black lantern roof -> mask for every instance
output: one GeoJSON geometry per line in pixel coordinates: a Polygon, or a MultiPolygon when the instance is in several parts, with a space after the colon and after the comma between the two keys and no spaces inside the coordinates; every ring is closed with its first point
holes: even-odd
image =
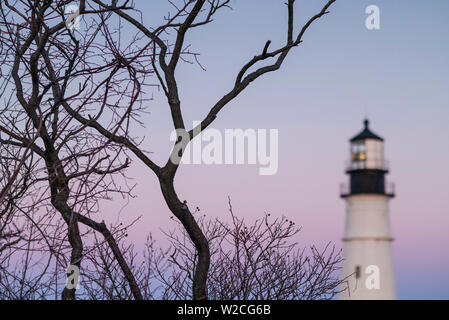
{"type": "Polygon", "coordinates": [[[352,142],[360,140],[370,139],[374,139],[378,140],[383,141],[384,139],[372,132],[369,128],[369,121],[367,118],[364,122],[364,127],[363,131],[358,134],[349,140],[352,142]]]}

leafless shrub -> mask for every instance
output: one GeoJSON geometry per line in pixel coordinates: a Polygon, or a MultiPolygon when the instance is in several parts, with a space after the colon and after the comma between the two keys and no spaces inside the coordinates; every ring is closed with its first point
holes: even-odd
{"type": "MultiPolygon", "coordinates": [[[[222,300],[303,300],[331,299],[345,287],[345,280],[339,280],[338,273],[342,260],[342,253],[329,244],[322,249],[312,246],[308,248],[299,246],[295,239],[300,230],[295,223],[284,217],[274,218],[267,214],[252,223],[248,223],[236,216],[229,201],[230,223],[216,219],[208,219],[206,215],[198,216],[198,221],[208,240],[211,251],[211,265],[207,285],[209,299],[222,300]]],[[[120,245],[128,260],[145,299],[184,300],[192,299],[192,283],[194,276],[195,265],[198,261],[198,255],[192,242],[182,226],[178,224],[178,228],[165,233],[171,243],[167,249],[158,248],[155,241],[149,236],[143,255],[138,255],[132,245],[120,245]]],[[[90,299],[113,299],[124,300],[132,298],[125,280],[107,245],[94,252],[88,258],[93,268],[82,278],[90,299]]],[[[125,240],[123,231],[120,240],[125,240]]]]}
{"type": "MultiPolygon", "coordinates": [[[[321,250],[312,245],[308,250],[299,248],[294,238],[300,230],[293,221],[284,218],[273,218],[268,214],[250,224],[239,218],[234,214],[231,203],[229,202],[230,223],[225,223],[217,219],[211,220],[204,215],[198,219],[208,239],[211,250],[211,264],[208,282],[208,294],[211,299],[224,300],[278,300],[305,299],[309,300],[333,298],[341,289],[342,282],[338,279],[338,272],[342,258],[341,253],[329,244],[321,250]]],[[[163,292],[163,299],[191,299],[191,283],[194,277],[192,271],[198,259],[195,249],[185,232],[175,231],[167,233],[171,243],[170,253],[164,263],[154,265],[158,278],[168,289],[163,292]]]]}

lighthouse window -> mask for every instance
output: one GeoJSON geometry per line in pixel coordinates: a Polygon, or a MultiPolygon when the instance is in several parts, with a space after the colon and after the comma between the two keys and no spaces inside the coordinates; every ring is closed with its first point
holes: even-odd
{"type": "Polygon", "coordinates": [[[358,280],[361,276],[361,270],[360,266],[356,266],[355,271],[356,280],[357,278],[358,280]]]}
{"type": "Polygon", "coordinates": [[[362,162],[366,161],[366,147],[364,143],[363,142],[353,143],[351,150],[351,158],[353,162],[362,162]]]}

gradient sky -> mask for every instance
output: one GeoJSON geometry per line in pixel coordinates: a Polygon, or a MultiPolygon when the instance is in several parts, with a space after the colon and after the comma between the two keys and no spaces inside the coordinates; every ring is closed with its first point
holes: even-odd
{"type": "MultiPolygon", "coordinates": [[[[249,220],[262,216],[265,211],[277,216],[285,215],[304,228],[298,238],[301,245],[323,245],[331,240],[340,246],[344,228],[345,204],[339,197],[339,184],[345,180],[344,163],[348,158],[348,139],[361,130],[364,117],[369,115],[372,130],[386,139],[386,155],[391,167],[390,180],[396,183],[397,197],[391,201],[391,218],[393,234],[396,240],[393,246],[399,299],[449,299],[449,18],[449,0],[369,0],[338,0],[329,14],[313,25],[303,38],[304,42],[289,55],[281,70],[256,81],[240,96],[223,110],[214,124],[214,128],[279,128],[279,170],[275,176],[258,176],[258,166],[224,166],[185,165],[178,172],[176,184],[180,197],[212,217],[225,217],[227,213],[227,196],[231,196],[235,213],[249,220]],[[373,4],[380,7],[381,29],[373,32],[365,28],[365,7],[373,4]]],[[[236,74],[244,63],[262,50],[266,40],[271,39],[273,48],[286,39],[285,0],[233,0],[233,10],[224,9],[210,25],[196,29],[186,38],[193,50],[201,53],[200,60],[206,72],[196,65],[181,64],[177,73],[183,109],[187,125],[202,118],[213,104],[232,86],[236,74]]],[[[143,242],[148,232],[162,238],[159,228],[174,228],[154,175],[136,162],[128,173],[138,185],[135,192],[138,196],[120,211],[121,218],[143,215],[132,237],[137,243],[143,242]]],[[[150,115],[145,119],[146,129],[136,128],[133,134],[146,137],[145,146],[159,163],[165,162],[170,149],[169,134],[172,128],[165,98],[156,90],[149,106],[150,115]]],[[[165,0],[138,1],[146,24],[157,26],[167,9],[165,0]]],[[[319,10],[323,0],[298,0],[296,4],[298,25],[319,10]]],[[[117,199],[108,206],[114,218],[123,202],[117,199]]]]}

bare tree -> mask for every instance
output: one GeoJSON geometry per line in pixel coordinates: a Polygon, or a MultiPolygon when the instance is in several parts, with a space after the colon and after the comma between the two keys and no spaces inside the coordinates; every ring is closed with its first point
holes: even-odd
{"type": "MultiPolygon", "coordinates": [[[[7,82],[15,93],[16,103],[6,108],[0,121],[0,131],[6,137],[1,141],[11,152],[15,170],[2,189],[2,202],[10,199],[19,200],[10,195],[11,185],[26,181],[26,189],[34,188],[38,193],[29,203],[27,213],[26,205],[14,206],[15,210],[28,215],[49,202],[66,225],[66,234],[70,247],[70,264],[80,267],[83,256],[83,237],[80,224],[102,234],[110,254],[101,251],[105,243],[96,241],[92,248],[98,248],[104,271],[113,256],[125,278],[134,299],[153,296],[148,293],[142,294],[136,275],[144,277],[144,283],[149,283],[151,277],[141,269],[135,272],[123,252],[129,252],[129,248],[120,246],[114,236],[115,227],[107,228],[104,222],[96,222],[91,215],[98,213],[101,200],[109,198],[111,193],[130,194],[116,185],[115,180],[129,165],[127,152],[130,152],[155,173],[168,208],[179,221],[194,246],[194,260],[184,262],[183,270],[190,274],[182,283],[188,285],[191,295],[184,291],[184,297],[208,299],[208,284],[212,286],[211,297],[228,296],[254,298],[267,294],[265,288],[260,287],[258,291],[238,293],[233,289],[226,293],[216,288],[221,271],[213,264],[211,270],[214,275],[208,279],[211,262],[211,240],[185,201],[180,199],[173,183],[185,148],[202,131],[211,125],[223,108],[262,75],[279,69],[292,49],[300,45],[304,34],[314,21],[325,15],[335,0],[326,1],[321,10],[304,24],[298,34],[294,33],[294,0],[287,1],[287,31],[285,44],[270,51],[271,41],[267,41],[261,52],[248,61],[239,71],[231,88],[215,103],[197,127],[189,129],[185,126],[176,74],[177,66],[184,56],[197,56],[189,51],[184,39],[190,30],[210,24],[217,11],[229,6],[229,0],[194,0],[168,1],[173,7],[164,24],[157,27],[146,26],[139,17],[139,11],[131,1],[113,1],[110,5],[100,0],[80,1],[79,12],[86,25],[83,32],[70,31],[67,27],[64,7],[75,1],[5,1],[0,3],[0,41],[2,45],[2,74],[11,75],[7,82]],[[144,88],[153,84],[149,77],[154,74],[164,92],[178,138],[166,163],[158,166],[140,146],[130,130],[133,123],[138,123],[147,101],[144,88]],[[115,31],[105,21],[110,18],[124,21],[137,31],[126,45],[120,42],[120,26],[115,31]],[[162,36],[170,36],[173,29],[175,37],[166,41],[162,36]]],[[[240,274],[246,282],[263,278],[256,261],[242,261],[241,268],[249,268],[250,274],[240,274]]],[[[278,257],[290,270],[308,266],[299,257],[293,262],[278,257]]],[[[62,295],[64,299],[75,299],[75,290],[65,288],[62,295]]],[[[256,230],[249,236],[263,242],[265,238],[256,230]]],[[[38,231],[48,245],[48,232],[38,231]]],[[[248,250],[256,254],[261,249],[254,245],[248,250]]],[[[4,165],[5,172],[10,168],[11,162],[4,165]]],[[[105,296],[114,297],[109,288],[105,296]]],[[[226,238],[233,234],[229,228],[226,238]]],[[[31,225],[39,224],[32,218],[31,225]]],[[[216,230],[227,230],[224,225],[216,230]]],[[[61,249],[64,242],[57,242],[61,249]]],[[[269,256],[267,262],[276,256],[269,256]]]]}
{"type": "MultiPolygon", "coordinates": [[[[129,111],[119,119],[114,115],[115,111],[132,105],[135,111],[140,100],[141,83],[149,72],[136,73],[132,67],[124,68],[115,50],[121,50],[120,45],[113,45],[109,51],[103,44],[104,40],[115,44],[114,35],[105,26],[107,9],[89,7],[85,0],[80,2],[79,13],[85,15],[86,32],[76,34],[69,29],[64,14],[64,7],[78,1],[49,1],[5,1],[0,4],[0,41],[2,45],[2,71],[9,70],[5,79],[6,85],[15,95],[15,103],[9,104],[2,111],[0,122],[0,131],[5,138],[1,140],[2,146],[1,169],[6,179],[1,191],[2,218],[6,220],[1,226],[12,226],[11,219],[18,210],[29,219],[32,226],[39,225],[32,213],[49,205],[55,209],[66,224],[66,239],[70,245],[70,264],[79,268],[83,257],[83,243],[80,223],[102,234],[126,278],[135,299],[142,299],[141,294],[133,275],[116,242],[114,236],[104,222],[97,222],[92,217],[98,210],[100,201],[108,198],[114,193],[129,195],[130,191],[116,184],[114,177],[128,167],[129,162],[117,144],[112,145],[107,138],[97,135],[85,125],[77,122],[60,106],[64,103],[78,111],[89,112],[99,107],[98,116],[108,112],[115,126],[112,131],[124,130],[126,122],[133,116],[129,111]],[[21,199],[20,208],[16,203],[31,187],[39,193],[33,198],[21,199]],[[14,184],[24,184],[18,193],[14,184]]],[[[123,53],[137,65],[145,60],[141,50],[123,53]]],[[[47,239],[52,235],[41,228],[39,232],[49,245],[48,251],[60,252],[47,239]]],[[[75,299],[75,289],[64,287],[62,294],[62,299],[75,299]]],[[[8,239],[20,234],[9,231],[2,237],[8,239]]],[[[9,247],[17,243],[20,238],[6,243],[9,247]]],[[[127,6],[116,7],[123,10],[127,6]]]]}
{"type": "Polygon", "coordinates": [[[66,111],[83,124],[92,128],[112,141],[127,147],[139,159],[157,176],[163,196],[171,212],[181,222],[195,246],[198,254],[198,262],[195,266],[192,283],[193,299],[207,299],[207,279],[210,263],[210,248],[206,237],[194,217],[186,202],[180,199],[173,184],[184,150],[197,135],[213,123],[221,110],[247,88],[249,84],[265,74],[278,70],[291,50],[301,44],[303,36],[310,26],[321,17],[328,13],[328,9],[336,0],[327,0],[322,9],[305,23],[297,34],[295,34],[294,9],[294,0],[287,0],[287,31],[285,44],[276,49],[270,50],[270,41],[266,42],[261,53],[257,54],[244,65],[238,73],[231,89],[211,107],[208,113],[198,126],[189,130],[185,125],[181,105],[181,98],[179,94],[179,84],[176,77],[176,70],[186,46],[185,39],[188,32],[194,28],[200,27],[211,23],[216,12],[221,9],[229,6],[229,0],[184,0],[177,3],[170,1],[174,8],[174,12],[166,17],[166,23],[159,27],[151,27],[144,24],[138,17],[134,17],[125,10],[108,5],[100,0],[92,0],[106,10],[110,10],[124,20],[128,22],[149,39],[148,43],[152,44],[154,55],[152,62],[152,66],[166,97],[173,124],[178,134],[178,139],[168,160],[164,165],[160,166],[150,159],[129,136],[119,135],[103,126],[99,118],[94,119],[83,116],[68,104],[62,103],[66,111]],[[174,44],[170,47],[160,36],[162,31],[175,30],[174,44]]]}

